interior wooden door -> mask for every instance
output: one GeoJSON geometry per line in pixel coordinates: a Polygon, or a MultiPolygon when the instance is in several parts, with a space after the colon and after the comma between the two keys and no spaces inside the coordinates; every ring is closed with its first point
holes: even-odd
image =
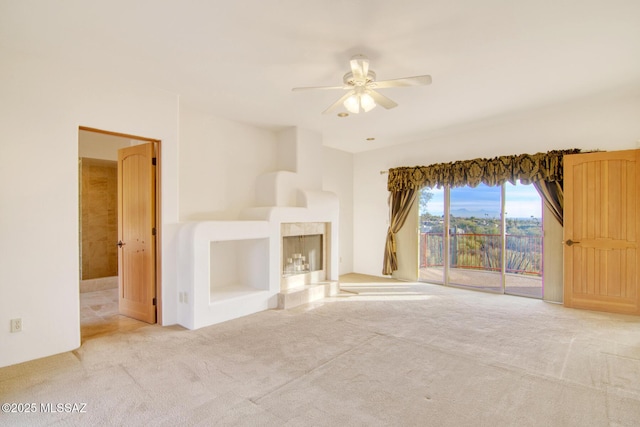
{"type": "Polygon", "coordinates": [[[640,298],[638,274],[638,262],[640,258],[638,248],[638,232],[640,228],[639,199],[638,195],[640,190],[639,150],[604,152],[570,155],[564,156],[564,304],[570,307],[631,314],[640,314],[640,298]]]}
{"type": "Polygon", "coordinates": [[[118,150],[118,244],[119,310],[120,314],[150,323],[156,323],[156,235],[155,188],[154,143],[148,143],[118,150]]]}

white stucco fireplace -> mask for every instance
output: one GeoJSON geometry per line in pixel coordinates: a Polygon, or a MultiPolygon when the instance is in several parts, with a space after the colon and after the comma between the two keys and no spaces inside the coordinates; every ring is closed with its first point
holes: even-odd
{"type": "Polygon", "coordinates": [[[338,273],[339,250],[338,245],[339,208],[337,196],[322,189],[322,142],[321,135],[292,127],[279,133],[277,170],[263,174],[257,180],[255,188],[255,205],[241,211],[237,219],[190,222],[179,224],[178,272],[183,279],[177,288],[178,306],[177,314],[179,324],[191,330],[269,309],[286,309],[335,295],[339,292],[338,273]]]}

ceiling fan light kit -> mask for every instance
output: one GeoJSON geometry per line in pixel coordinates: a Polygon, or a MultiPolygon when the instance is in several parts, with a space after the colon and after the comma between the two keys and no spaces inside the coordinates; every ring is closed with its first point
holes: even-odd
{"type": "Polygon", "coordinates": [[[368,112],[377,106],[376,102],[367,90],[357,90],[361,88],[359,88],[351,95],[345,100],[343,104],[346,109],[351,113],[358,114],[362,109],[364,112],[368,112]]]}
{"type": "Polygon", "coordinates": [[[293,91],[310,90],[337,89],[347,90],[348,92],[326,109],[322,114],[330,114],[342,105],[351,113],[358,114],[360,111],[369,112],[379,104],[386,109],[395,108],[398,104],[392,100],[372,89],[378,89],[396,87],[421,86],[430,84],[432,80],[429,75],[410,77],[381,81],[376,81],[376,76],[375,72],[369,69],[369,59],[363,55],[356,55],[351,58],[350,63],[351,71],[347,73],[343,76],[343,86],[305,87],[292,88],[293,91]]]}

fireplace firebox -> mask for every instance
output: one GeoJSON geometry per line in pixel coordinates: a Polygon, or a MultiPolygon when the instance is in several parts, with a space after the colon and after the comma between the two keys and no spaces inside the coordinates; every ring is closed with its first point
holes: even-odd
{"type": "Polygon", "coordinates": [[[327,223],[283,223],[281,229],[282,235],[281,258],[282,262],[281,285],[281,290],[286,290],[326,280],[327,246],[327,223]]]}
{"type": "Polygon", "coordinates": [[[287,277],[293,275],[302,274],[322,270],[323,268],[323,243],[323,236],[320,234],[316,235],[283,236],[283,277],[287,277]]]}

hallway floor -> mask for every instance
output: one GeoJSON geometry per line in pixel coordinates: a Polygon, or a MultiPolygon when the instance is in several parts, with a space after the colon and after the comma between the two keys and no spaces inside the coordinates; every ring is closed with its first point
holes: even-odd
{"type": "Polygon", "coordinates": [[[80,293],[81,335],[82,342],[107,334],[118,332],[132,331],[145,326],[149,326],[148,324],[118,314],[118,288],[113,288],[104,290],[90,292],[80,293]]]}
{"type": "MultiPolygon", "coordinates": [[[[352,274],[341,277],[342,292],[336,297],[284,311],[270,310],[193,331],[176,326],[141,325],[83,338],[82,346],[74,351],[0,369],[0,395],[5,402],[61,403],[87,403],[83,413],[0,413],[0,424],[13,426],[76,425],[375,426],[636,426],[640,417],[640,317],[576,310],[534,299],[491,294],[422,283],[399,282],[389,279],[352,274]]],[[[88,307],[99,317],[109,318],[107,303],[96,295],[82,310],[89,316],[88,307]]]]}

